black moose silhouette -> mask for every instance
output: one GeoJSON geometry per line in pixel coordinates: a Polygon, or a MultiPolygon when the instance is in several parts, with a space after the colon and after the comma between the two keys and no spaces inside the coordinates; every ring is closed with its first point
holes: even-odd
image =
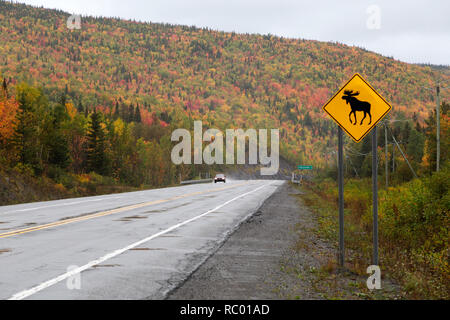
{"type": "Polygon", "coordinates": [[[355,96],[359,95],[359,92],[353,92],[353,90],[345,90],[342,99],[345,100],[348,105],[350,102],[351,110],[349,114],[349,119],[352,124],[356,125],[357,122],[356,111],[360,111],[364,112],[364,116],[360,123],[361,126],[368,113],[370,118],[369,125],[370,125],[372,120],[371,113],[371,105],[369,102],[363,101],[358,100],[355,96]],[[355,121],[353,124],[351,117],[352,113],[354,116],[355,121]]]}

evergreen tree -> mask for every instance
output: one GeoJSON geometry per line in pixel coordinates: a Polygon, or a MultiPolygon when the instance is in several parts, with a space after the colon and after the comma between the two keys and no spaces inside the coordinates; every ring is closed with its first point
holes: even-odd
{"type": "Polygon", "coordinates": [[[87,136],[88,140],[87,147],[87,163],[89,171],[94,171],[100,174],[105,174],[106,170],[105,142],[105,134],[101,125],[101,114],[95,110],[91,115],[90,127],[89,127],[87,136]]]}
{"type": "Polygon", "coordinates": [[[80,114],[84,112],[84,107],[80,99],[78,106],[77,107],[78,114],[79,112],[80,114]]]}
{"type": "Polygon", "coordinates": [[[420,165],[424,152],[424,144],[425,138],[421,133],[416,130],[411,128],[409,135],[409,139],[406,152],[407,152],[408,157],[411,161],[414,166],[417,167],[420,165]]]}
{"type": "Polygon", "coordinates": [[[68,166],[70,158],[69,153],[68,139],[66,137],[62,128],[63,122],[68,121],[69,117],[65,106],[58,104],[53,111],[53,117],[51,125],[46,131],[48,138],[48,145],[49,153],[48,162],[59,167],[64,168],[68,166]]]}
{"type": "Polygon", "coordinates": [[[307,112],[304,117],[304,125],[310,127],[312,126],[312,119],[309,113],[310,112],[307,112]]]}
{"type": "Polygon", "coordinates": [[[117,101],[116,101],[114,114],[113,116],[114,120],[117,120],[120,116],[119,106],[119,102],[117,101]]]}
{"type": "Polygon", "coordinates": [[[61,105],[65,105],[67,101],[67,85],[63,93],[61,93],[60,97],[59,102],[61,105]]]}
{"type": "Polygon", "coordinates": [[[138,104],[135,111],[135,119],[134,119],[136,123],[141,123],[142,121],[141,115],[140,108],[139,104],[138,104]]]}
{"type": "Polygon", "coordinates": [[[400,135],[402,142],[406,145],[408,144],[409,140],[409,138],[411,130],[411,126],[409,122],[405,122],[400,135]]]}
{"type": "MultiPolygon", "coordinates": [[[[32,166],[37,174],[42,169],[42,165],[40,148],[39,131],[38,129],[39,125],[38,113],[47,106],[47,101],[40,90],[31,87],[26,84],[21,84],[16,87],[17,93],[17,98],[19,105],[17,116],[17,123],[13,137],[12,144],[19,156],[19,161],[24,164],[28,164],[32,166]]],[[[44,115],[40,115],[39,116],[44,117],[44,115]]]]}
{"type": "Polygon", "coordinates": [[[6,80],[6,78],[4,78],[3,81],[2,85],[2,89],[7,99],[8,97],[8,88],[6,80]]]}
{"type": "Polygon", "coordinates": [[[133,104],[130,104],[130,105],[128,109],[127,120],[125,121],[130,122],[134,121],[134,108],[133,104]]]}

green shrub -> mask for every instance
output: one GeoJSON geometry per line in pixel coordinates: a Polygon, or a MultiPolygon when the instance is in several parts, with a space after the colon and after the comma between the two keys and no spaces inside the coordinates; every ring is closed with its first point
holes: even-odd
{"type": "MultiPolygon", "coordinates": [[[[413,180],[394,187],[379,189],[379,219],[380,263],[390,274],[402,284],[410,297],[448,299],[450,292],[450,268],[449,264],[450,242],[450,166],[448,162],[440,171],[431,176],[413,180]]],[[[372,243],[372,227],[373,223],[371,179],[352,179],[345,182],[344,190],[346,247],[352,250],[356,266],[370,263],[372,243]]],[[[335,242],[337,235],[338,190],[336,181],[332,179],[324,179],[308,185],[313,194],[307,196],[307,204],[313,207],[318,214],[319,230],[321,234],[335,242]]]]}

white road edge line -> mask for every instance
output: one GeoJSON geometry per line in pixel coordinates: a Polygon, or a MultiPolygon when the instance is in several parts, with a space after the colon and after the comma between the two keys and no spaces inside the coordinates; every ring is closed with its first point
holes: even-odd
{"type": "Polygon", "coordinates": [[[21,300],[58,283],[66,279],[82,272],[92,267],[117,256],[129,250],[158,237],[174,230],[180,227],[199,219],[208,214],[218,210],[228,204],[236,200],[259,190],[274,183],[270,182],[249,192],[245,193],[230,200],[204,213],[182,222],[132,244],[121,249],[116,250],[71,271],[49,280],[29,289],[24,290],[13,295],[7,300],[21,300]]]}

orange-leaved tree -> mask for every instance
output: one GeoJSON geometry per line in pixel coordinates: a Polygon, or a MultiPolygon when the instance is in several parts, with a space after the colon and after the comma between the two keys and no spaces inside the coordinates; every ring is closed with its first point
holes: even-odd
{"type": "Polygon", "coordinates": [[[14,132],[15,125],[16,115],[18,108],[18,103],[14,97],[8,97],[7,92],[3,87],[0,91],[0,146],[5,145],[12,136],[14,132]]]}

